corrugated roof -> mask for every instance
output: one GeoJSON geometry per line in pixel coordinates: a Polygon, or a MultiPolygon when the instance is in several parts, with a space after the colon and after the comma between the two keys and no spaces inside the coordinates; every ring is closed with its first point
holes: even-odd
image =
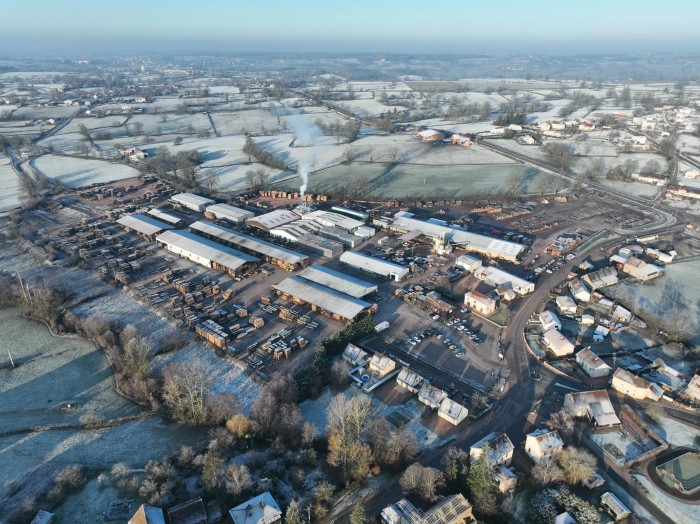
{"type": "Polygon", "coordinates": [[[488,280],[499,286],[507,284],[510,284],[516,291],[520,289],[534,289],[535,285],[531,282],[516,276],[499,268],[492,266],[483,266],[474,271],[474,276],[479,279],[488,280]]]}
{"type": "Polygon", "coordinates": [[[236,221],[240,221],[254,216],[255,213],[226,204],[215,204],[206,208],[206,211],[212,214],[218,218],[222,218],[236,221]]]}
{"type": "Polygon", "coordinates": [[[154,208],[148,211],[148,215],[154,216],[159,219],[174,225],[179,223],[181,220],[179,217],[173,214],[169,213],[157,208],[154,208]]]}
{"type": "Polygon", "coordinates": [[[198,221],[189,226],[192,230],[201,232],[212,236],[254,252],[260,255],[278,259],[290,264],[298,264],[309,258],[307,256],[248,235],[243,234],[207,221],[198,221]]]}
{"type": "Polygon", "coordinates": [[[171,199],[178,202],[197,206],[204,205],[212,204],[215,202],[214,200],[191,193],[181,193],[172,196],[171,199]]]}
{"type": "Polygon", "coordinates": [[[247,219],[246,224],[262,228],[268,230],[299,219],[299,215],[289,210],[275,210],[268,213],[247,219]]]}
{"type": "Polygon", "coordinates": [[[234,270],[247,263],[259,261],[259,259],[236,250],[217,243],[189,232],[177,230],[179,231],[166,231],[157,236],[156,240],[163,243],[174,246],[181,249],[227,268],[234,270]]]}
{"type": "Polygon", "coordinates": [[[377,286],[345,274],[320,265],[312,265],[302,271],[299,276],[316,283],[330,288],[356,298],[361,298],[377,291],[377,286]]]}
{"type": "Polygon", "coordinates": [[[346,319],[353,319],[358,316],[361,312],[369,308],[371,304],[342,293],[330,288],[305,279],[298,276],[292,276],[285,279],[273,288],[284,293],[298,298],[306,302],[317,306],[327,311],[338,315],[346,319]]]}
{"type": "Polygon", "coordinates": [[[347,251],[340,256],[341,262],[357,267],[364,270],[386,276],[394,274],[401,276],[407,275],[409,271],[408,267],[403,266],[354,251],[347,251]]]}
{"type": "Polygon", "coordinates": [[[117,222],[122,225],[146,235],[153,235],[164,230],[172,229],[172,226],[150,217],[139,214],[133,214],[129,215],[126,215],[118,219],[117,222]]]}

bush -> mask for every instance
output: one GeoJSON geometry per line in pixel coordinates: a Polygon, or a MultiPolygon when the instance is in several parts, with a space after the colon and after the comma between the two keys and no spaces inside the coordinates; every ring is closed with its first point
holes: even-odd
{"type": "Polygon", "coordinates": [[[104,426],[105,421],[104,417],[94,412],[89,412],[81,415],[79,420],[81,424],[82,424],[88,428],[96,428],[104,426]]]}

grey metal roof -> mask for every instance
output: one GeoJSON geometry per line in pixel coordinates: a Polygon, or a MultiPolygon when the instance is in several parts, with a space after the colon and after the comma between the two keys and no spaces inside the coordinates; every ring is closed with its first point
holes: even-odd
{"type": "Polygon", "coordinates": [[[363,311],[369,308],[371,304],[322,285],[316,283],[297,276],[292,276],[285,279],[275,286],[274,289],[307,302],[346,319],[353,319],[363,311]]]}
{"type": "Polygon", "coordinates": [[[377,291],[377,286],[356,278],[323,266],[317,265],[312,265],[302,271],[299,276],[316,283],[328,287],[345,294],[357,298],[361,298],[377,291]]]}
{"type": "Polygon", "coordinates": [[[208,212],[219,218],[221,218],[236,221],[243,221],[244,219],[253,217],[255,213],[226,204],[214,204],[206,208],[206,212],[208,212]]]}
{"type": "Polygon", "coordinates": [[[230,269],[234,270],[247,263],[260,261],[259,259],[231,248],[222,245],[189,232],[179,230],[177,231],[165,231],[156,237],[157,241],[173,246],[230,269]]]}
{"type": "Polygon", "coordinates": [[[154,208],[150,210],[149,209],[148,214],[166,222],[173,224],[176,224],[182,220],[177,216],[169,213],[157,208],[154,208]]]}
{"type": "Polygon", "coordinates": [[[367,271],[386,276],[397,274],[401,276],[407,275],[410,270],[406,267],[361,253],[353,251],[347,251],[340,256],[340,261],[367,271]]]}
{"type": "Polygon", "coordinates": [[[248,235],[243,234],[207,221],[198,221],[189,226],[193,230],[208,234],[256,253],[260,255],[278,259],[290,264],[298,264],[309,258],[302,254],[248,235]]]}
{"type": "Polygon", "coordinates": [[[171,199],[178,202],[195,205],[205,205],[212,204],[215,202],[214,200],[191,193],[181,193],[172,196],[171,199]]]}
{"type": "Polygon", "coordinates": [[[139,214],[133,214],[129,215],[126,215],[118,219],[117,222],[122,225],[146,235],[152,235],[164,230],[172,229],[172,226],[150,217],[139,214]]]}

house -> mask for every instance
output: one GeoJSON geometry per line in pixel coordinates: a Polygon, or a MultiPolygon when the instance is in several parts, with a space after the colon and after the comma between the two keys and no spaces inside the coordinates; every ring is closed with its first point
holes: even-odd
{"type": "Polygon", "coordinates": [[[472,310],[483,315],[491,315],[496,311],[497,307],[496,300],[483,294],[475,290],[467,292],[464,296],[464,304],[472,310]]]}
{"type": "Polygon", "coordinates": [[[563,449],[564,443],[556,430],[540,429],[526,435],[525,446],[525,450],[529,457],[537,464],[545,460],[551,460],[563,449]]]}
{"type": "Polygon", "coordinates": [[[464,406],[456,402],[449,398],[444,398],[440,404],[438,411],[438,416],[456,426],[460,424],[468,415],[468,409],[464,406]]]}
{"type": "Polygon", "coordinates": [[[555,300],[557,308],[562,314],[575,314],[577,310],[577,306],[575,301],[567,295],[563,296],[557,296],[555,300]]]}
{"type": "Polygon", "coordinates": [[[343,360],[347,361],[350,365],[354,367],[362,365],[366,363],[368,357],[368,353],[352,343],[348,343],[346,347],[343,352],[342,356],[343,360]]]}
{"type": "Polygon", "coordinates": [[[142,504],[128,522],[128,524],[165,524],[164,514],[162,509],[143,504],[142,504]]]}
{"type": "Polygon", "coordinates": [[[229,510],[229,514],[234,524],[273,524],[282,521],[282,512],[277,502],[269,492],[265,492],[229,510]]]}
{"type": "Polygon", "coordinates": [[[663,275],[664,269],[653,264],[649,264],[642,260],[636,257],[629,257],[622,268],[622,271],[637,279],[643,281],[648,281],[663,275]]]}
{"type": "Polygon", "coordinates": [[[374,353],[370,360],[368,368],[370,372],[378,374],[379,377],[383,377],[387,375],[395,370],[396,365],[395,361],[380,353],[374,353]]]}
{"type": "MultiPolygon", "coordinates": [[[[624,322],[630,322],[632,319],[632,313],[628,310],[622,306],[617,304],[614,309],[611,316],[612,320],[624,322]]],[[[598,304],[602,304],[602,299],[598,304]]]]}
{"type": "Polygon", "coordinates": [[[500,493],[507,493],[515,489],[518,477],[512,470],[502,465],[496,467],[494,475],[494,479],[500,493]]]}
{"type": "Polygon", "coordinates": [[[385,524],[468,524],[476,522],[472,512],[472,506],[461,493],[446,497],[424,512],[412,504],[405,498],[383,509],[380,515],[381,521],[385,524]]]}
{"type": "Polygon", "coordinates": [[[571,293],[576,300],[580,302],[586,302],[590,301],[591,297],[591,293],[583,283],[579,279],[575,278],[570,280],[568,284],[571,293]]]}
{"type": "Polygon", "coordinates": [[[613,406],[606,390],[597,390],[593,391],[569,393],[565,394],[564,408],[575,417],[586,418],[597,427],[610,427],[620,425],[620,420],[616,414],[613,406]]]}
{"type": "Polygon", "coordinates": [[[658,174],[644,173],[631,173],[631,179],[638,182],[650,184],[658,186],[663,186],[666,182],[668,178],[664,175],[658,174]]]}
{"type": "Polygon", "coordinates": [[[593,290],[604,287],[610,286],[618,283],[617,270],[612,267],[606,267],[604,268],[584,275],[583,279],[593,290]]]}
{"type": "Polygon", "coordinates": [[[422,377],[408,368],[404,366],[399,373],[396,381],[398,385],[408,390],[414,394],[418,392],[420,383],[424,380],[422,377]]]}
{"type": "Polygon", "coordinates": [[[466,134],[460,133],[456,133],[451,136],[451,143],[454,145],[459,145],[465,147],[471,147],[472,143],[470,136],[466,134]]]}
{"type": "Polygon", "coordinates": [[[200,498],[193,499],[170,508],[167,510],[168,520],[170,524],[207,524],[207,513],[203,501],[200,496],[200,498]]]}
{"type": "Polygon", "coordinates": [[[427,382],[424,382],[421,387],[418,393],[418,399],[420,402],[433,409],[437,409],[442,401],[448,396],[446,392],[434,386],[427,382]]]}
{"type": "Polygon", "coordinates": [[[581,319],[580,324],[583,326],[590,326],[594,324],[595,322],[595,316],[589,313],[585,313],[581,315],[581,319]]]}
{"type": "Polygon", "coordinates": [[[489,453],[489,460],[492,464],[497,465],[510,466],[514,451],[514,446],[506,433],[492,432],[481,439],[470,447],[470,462],[473,463],[481,454],[484,448],[488,445],[489,453]]]}
{"type": "Polygon", "coordinates": [[[593,378],[598,378],[608,376],[613,369],[588,348],[584,348],[576,354],[576,362],[583,370],[587,375],[593,378]]]}
{"type": "Polygon", "coordinates": [[[548,331],[552,329],[561,330],[561,322],[556,315],[552,311],[545,310],[539,314],[539,321],[542,327],[543,331],[548,331]]]}
{"type": "Polygon", "coordinates": [[[592,336],[593,341],[596,342],[602,342],[609,333],[610,331],[607,327],[600,325],[596,326],[596,327],[592,336]]]}
{"type": "Polygon", "coordinates": [[[573,354],[576,346],[570,340],[555,329],[550,329],[543,334],[543,342],[546,348],[550,350],[555,356],[559,357],[573,354]]]}
{"type": "Polygon", "coordinates": [[[618,368],[615,372],[610,386],[617,391],[638,400],[645,400],[647,399],[657,401],[663,396],[663,390],[657,385],[622,368],[618,368]]]}
{"type": "Polygon", "coordinates": [[[694,404],[700,404],[700,375],[694,375],[683,392],[683,393],[690,402],[694,404]]]}
{"type": "Polygon", "coordinates": [[[628,518],[632,513],[622,502],[618,497],[611,492],[606,492],[601,497],[601,505],[613,518],[616,522],[628,518]]]}

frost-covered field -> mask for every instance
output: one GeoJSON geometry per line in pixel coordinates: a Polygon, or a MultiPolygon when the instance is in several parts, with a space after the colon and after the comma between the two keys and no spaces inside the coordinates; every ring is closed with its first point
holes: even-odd
{"type": "Polygon", "coordinates": [[[211,114],[218,133],[224,135],[252,133],[270,133],[282,129],[282,120],[280,120],[267,109],[261,109],[257,108],[231,112],[216,112],[211,114]]]}
{"type": "Polygon", "coordinates": [[[45,155],[31,161],[31,165],[50,178],[73,188],[86,186],[97,183],[101,183],[137,177],[140,173],[130,166],[103,161],[80,158],[64,157],[53,155],[45,155]]]}
{"type": "Polygon", "coordinates": [[[13,117],[17,118],[34,119],[62,118],[69,117],[75,114],[79,111],[79,107],[67,106],[50,106],[46,107],[26,106],[19,108],[13,112],[13,117]]]}
{"type": "Polygon", "coordinates": [[[0,214],[20,206],[20,193],[18,177],[13,169],[9,158],[0,154],[0,214]]]}
{"type": "Polygon", "coordinates": [[[124,115],[114,115],[101,118],[94,117],[90,118],[75,118],[62,129],[61,129],[60,134],[78,133],[82,124],[90,130],[103,129],[107,131],[112,131],[121,125],[127,120],[128,116],[124,115]]]}
{"type": "Polygon", "coordinates": [[[654,196],[660,189],[658,186],[638,182],[618,180],[613,180],[605,178],[601,178],[600,183],[611,188],[635,195],[639,196],[650,197],[654,196]]]}
{"type": "Polygon", "coordinates": [[[690,134],[682,134],[678,137],[676,145],[678,149],[683,153],[694,155],[700,155],[700,137],[695,136],[690,134]]]}

